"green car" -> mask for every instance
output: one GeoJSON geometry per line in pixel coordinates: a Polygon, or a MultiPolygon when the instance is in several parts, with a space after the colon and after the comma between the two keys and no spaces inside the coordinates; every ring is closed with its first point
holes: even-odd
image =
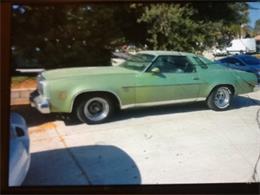
{"type": "Polygon", "coordinates": [[[45,71],[38,76],[38,85],[37,90],[32,93],[30,99],[31,105],[35,107],[42,113],[49,113],[53,112],[66,113],[73,113],[81,121],[87,123],[101,123],[109,119],[116,109],[124,109],[132,107],[150,106],[184,102],[206,101],[208,107],[214,110],[219,111],[229,109],[233,95],[248,93],[258,89],[256,76],[254,74],[237,70],[226,68],[203,57],[188,53],[169,51],[142,51],[133,56],[117,67],[98,67],[68,68],[45,71]]]}

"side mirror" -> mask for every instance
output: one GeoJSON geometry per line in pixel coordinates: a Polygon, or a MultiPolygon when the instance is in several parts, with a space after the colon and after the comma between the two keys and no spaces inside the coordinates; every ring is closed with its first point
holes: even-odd
{"type": "Polygon", "coordinates": [[[154,74],[159,74],[160,73],[160,69],[157,67],[155,67],[151,69],[151,72],[154,74]]]}

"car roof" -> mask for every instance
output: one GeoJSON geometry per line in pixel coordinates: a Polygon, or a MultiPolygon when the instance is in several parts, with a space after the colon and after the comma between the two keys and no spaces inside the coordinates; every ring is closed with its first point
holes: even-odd
{"type": "Polygon", "coordinates": [[[234,58],[241,59],[245,57],[249,57],[247,56],[251,57],[248,55],[238,54],[240,55],[233,55],[232,57],[234,58]]]}
{"type": "Polygon", "coordinates": [[[163,55],[173,55],[177,56],[181,55],[185,56],[190,55],[194,56],[194,54],[185,52],[172,51],[158,50],[147,50],[143,51],[137,52],[143,54],[148,54],[156,56],[163,55]]]}
{"type": "Polygon", "coordinates": [[[219,60],[230,58],[235,58],[240,59],[246,57],[251,57],[253,56],[243,54],[239,54],[237,55],[233,55],[222,58],[219,60]]]}

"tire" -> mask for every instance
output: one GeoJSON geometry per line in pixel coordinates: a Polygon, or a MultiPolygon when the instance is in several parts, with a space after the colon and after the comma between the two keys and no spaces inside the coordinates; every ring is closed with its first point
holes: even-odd
{"type": "Polygon", "coordinates": [[[217,111],[222,111],[226,110],[230,107],[233,97],[233,95],[231,91],[230,87],[224,86],[218,86],[220,87],[216,87],[210,94],[207,99],[207,106],[211,109],[217,111]]]}
{"type": "Polygon", "coordinates": [[[76,115],[81,122],[89,124],[99,124],[108,121],[111,117],[115,110],[113,101],[112,100],[109,96],[101,95],[93,95],[91,96],[84,96],[80,99],[78,104],[77,104],[75,109],[76,115]]]}

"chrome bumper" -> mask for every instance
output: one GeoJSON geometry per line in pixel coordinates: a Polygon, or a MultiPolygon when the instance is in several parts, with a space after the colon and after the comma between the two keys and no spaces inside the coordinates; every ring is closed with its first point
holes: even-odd
{"type": "Polygon", "coordinates": [[[38,92],[39,91],[35,91],[30,94],[30,103],[32,107],[34,107],[40,112],[44,114],[50,113],[50,108],[49,103],[47,99],[42,97],[38,92]]]}
{"type": "Polygon", "coordinates": [[[253,90],[255,91],[253,92],[258,91],[260,90],[260,84],[259,84],[255,86],[253,90]]]}

